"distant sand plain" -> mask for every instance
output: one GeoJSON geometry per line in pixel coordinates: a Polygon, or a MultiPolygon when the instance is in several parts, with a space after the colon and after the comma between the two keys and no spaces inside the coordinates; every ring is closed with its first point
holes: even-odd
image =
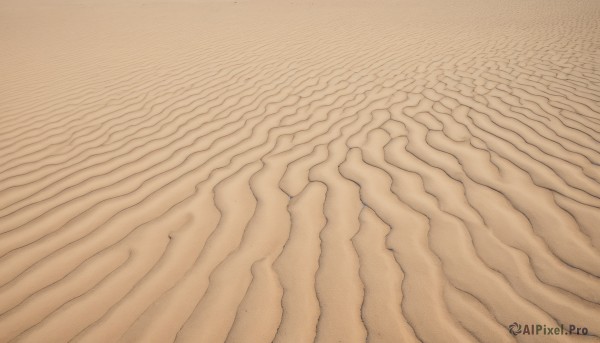
{"type": "Polygon", "coordinates": [[[518,0],[278,1],[10,1],[0,3],[0,341],[33,342],[367,342],[599,342],[600,332],[600,2],[595,0],[518,0]],[[507,328],[512,322],[553,326],[574,324],[588,329],[588,336],[512,336],[507,328]]]}

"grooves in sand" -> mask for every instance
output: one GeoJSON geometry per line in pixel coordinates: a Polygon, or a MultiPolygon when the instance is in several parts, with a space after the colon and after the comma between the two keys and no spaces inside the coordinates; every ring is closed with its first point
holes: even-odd
{"type": "Polygon", "coordinates": [[[28,0],[0,3],[0,335],[0,342],[272,342],[566,342],[563,336],[511,336],[506,327],[514,322],[555,326],[574,324],[589,329],[588,336],[568,336],[568,342],[599,342],[600,332],[600,2],[593,0],[488,0],[341,2],[105,2],[62,0],[51,3],[28,0]]]}

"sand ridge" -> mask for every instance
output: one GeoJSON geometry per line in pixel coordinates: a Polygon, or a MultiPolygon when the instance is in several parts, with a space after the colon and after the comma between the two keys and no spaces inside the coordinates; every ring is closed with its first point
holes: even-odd
{"type": "Polygon", "coordinates": [[[70,0],[51,3],[32,0],[0,4],[0,104],[0,342],[477,342],[600,342],[600,17],[600,6],[596,1],[384,0],[374,2],[162,1],[91,2],[70,0]],[[585,326],[590,332],[585,336],[514,336],[506,329],[512,322],[585,326]]]}

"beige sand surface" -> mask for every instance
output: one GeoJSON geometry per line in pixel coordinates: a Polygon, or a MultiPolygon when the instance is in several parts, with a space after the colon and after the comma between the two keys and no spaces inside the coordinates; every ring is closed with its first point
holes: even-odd
{"type": "Polygon", "coordinates": [[[600,333],[600,0],[463,0],[283,1],[5,0],[0,3],[0,342],[325,342],[599,342],[600,333]],[[587,327],[588,336],[512,336],[507,329],[512,322],[587,327]]]}

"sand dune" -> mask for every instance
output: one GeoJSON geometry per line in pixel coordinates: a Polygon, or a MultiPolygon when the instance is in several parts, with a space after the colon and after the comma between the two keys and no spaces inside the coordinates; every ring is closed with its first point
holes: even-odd
{"type": "Polygon", "coordinates": [[[26,0],[0,3],[0,342],[472,342],[599,342],[600,338],[600,2],[592,0],[493,0],[311,1],[54,1],[26,0]],[[512,323],[586,327],[587,335],[512,335],[507,328],[512,323]]]}

